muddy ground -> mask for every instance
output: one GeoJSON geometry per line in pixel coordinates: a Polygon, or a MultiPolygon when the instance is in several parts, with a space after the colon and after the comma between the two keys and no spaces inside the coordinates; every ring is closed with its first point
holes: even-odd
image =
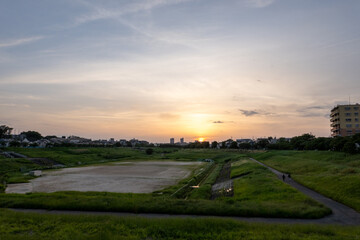
{"type": "Polygon", "coordinates": [[[66,191],[100,191],[124,193],[150,193],[154,191],[163,189],[167,186],[176,184],[180,180],[189,176],[192,170],[200,166],[201,162],[155,161],[148,161],[144,162],[124,162],[111,164],[72,168],[66,168],[58,170],[44,171],[43,176],[32,180],[28,183],[14,184],[9,184],[5,193],[47,192],[66,191]]]}

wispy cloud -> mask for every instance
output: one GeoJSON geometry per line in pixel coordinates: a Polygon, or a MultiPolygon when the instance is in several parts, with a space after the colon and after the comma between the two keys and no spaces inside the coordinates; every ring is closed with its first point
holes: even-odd
{"type": "Polygon", "coordinates": [[[124,15],[137,13],[143,11],[150,11],[151,9],[167,5],[179,4],[179,3],[191,1],[192,0],[147,0],[145,1],[137,2],[124,6],[120,9],[111,9],[98,5],[92,4],[88,2],[84,1],[79,2],[93,10],[90,13],[80,16],[75,19],[75,25],[79,25],[93,21],[104,19],[116,19],[124,15]]]}
{"type": "Polygon", "coordinates": [[[246,2],[248,6],[258,8],[260,8],[268,6],[274,3],[276,1],[274,0],[247,0],[246,2]]]}
{"type": "Polygon", "coordinates": [[[303,117],[326,117],[326,119],[329,115],[329,112],[331,108],[331,106],[327,105],[316,105],[312,106],[302,107],[295,110],[303,117]]]}
{"type": "Polygon", "coordinates": [[[331,48],[339,46],[344,45],[355,43],[360,41],[360,37],[356,37],[358,38],[349,39],[341,41],[334,42],[329,44],[326,44],[321,47],[323,49],[331,48]]]}
{"type": "Polygon", "coordinates": [[[9,41],[0,42],[0,48],[3,48],[16,46],[26,44],[40,40],[44,38],[44,36],[34,36],[32,37],[24,38],[8,40],[9,41]]]}

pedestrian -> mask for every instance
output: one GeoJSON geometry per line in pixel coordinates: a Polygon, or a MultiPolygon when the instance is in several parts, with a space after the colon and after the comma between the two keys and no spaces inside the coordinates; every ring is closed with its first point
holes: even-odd
{"type": "Polygon", "coordinates": [[[285,175],[283,173],[282,178],[284,182],[285,180],[285,175]]]}
{"type": "Polygon", "coordinates": [[[289,172],[288,174],[288,178],[291,178],[291,176],[289,172]]]}

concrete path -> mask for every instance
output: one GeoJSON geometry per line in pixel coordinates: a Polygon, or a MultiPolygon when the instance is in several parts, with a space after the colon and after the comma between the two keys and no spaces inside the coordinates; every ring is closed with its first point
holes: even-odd
{"type": "MultiPolygon", "coordinates": [[[[326,217],[319,219],[302,219],[280,218],[257,218],[245,217],[211,216],[189,215],[180,215],[162,214],[144,213],[134,214],[136,213],[113,212],[104,212],[82,211],[53,210],[33,209],[10,209],[17,212],[34,213],[59,214],[90,215],[104,215],[124,217],[130,217],[158,218],[162,219],[167,218],[205,218],[228,219],[250,222],[275,223],[296,224],[326,224],[349,225],[360,225],[360,214],[353,209],[335,201],[320,194],[308,188],[307,188],[291,179],[286,178],[285,182],[308,196],[330,208],[333,213],[326,217]]],[[[278,176],[278,178],[282,180],[283,173],[276,170],[254,159],[250,159],[266,167],[278,176]]]]}
{"type": "Polygon", "coordinates": [[[306,195],[323,204],[332,210],[332,214],[324,218],[319,220],[325,223],[341,224],[348,225],[360,225],[360,214],[353,209],[347,206],[335,201],[320,194],[298,183],[292,179],[287,177],[287,174],[281,172],[274,169],[270,167],[263,163],[251,158],[255,162],[267,168],[278,176],[278,178],[282,180],[283,173],[286,176],[285,180],[284,182],[290,185],[306,195]]]}

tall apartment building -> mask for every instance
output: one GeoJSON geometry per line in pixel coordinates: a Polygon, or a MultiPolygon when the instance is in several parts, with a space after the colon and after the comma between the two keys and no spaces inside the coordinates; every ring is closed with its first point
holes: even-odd
{"type": "Polygon", "coordinates": [[[174,138],[170,138],[170,144],[175,144],[174,138]]]}
{"type": "Polygon", "coordinates": [[[355,134],[360,133],[360,123],[359,119],[360,119],[359,115],[360,111],[360,105],[358,104],[350,104],[348,105],[339,105],[333,108],[331,111],[330,119],[331,123],[331,136],[350,136],[355,134]]]}

